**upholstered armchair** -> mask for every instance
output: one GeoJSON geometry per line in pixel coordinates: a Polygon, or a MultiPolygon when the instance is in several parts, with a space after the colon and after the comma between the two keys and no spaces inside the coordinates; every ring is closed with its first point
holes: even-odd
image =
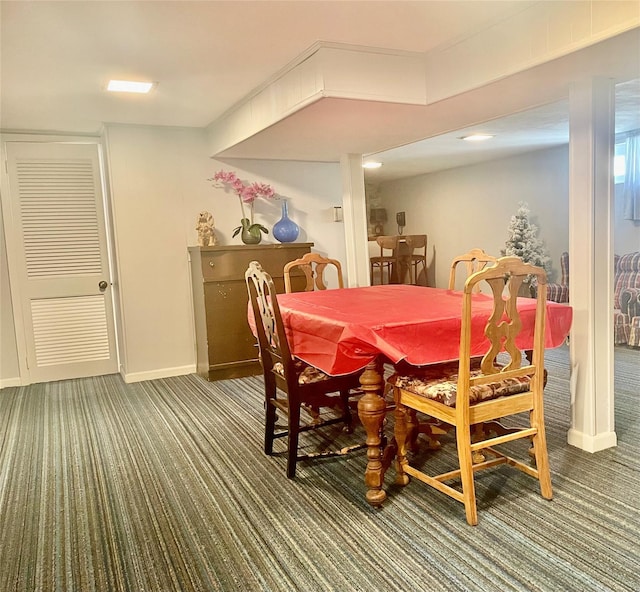
{"type": "Polygon", "coordinates": [[[625,344],[635,347],[640,347],[640,252],[635,252],[616,257],[615,269],[614,316],[614,344],[625,344]]]}
{"type": "Polygon", "coordinates": [[[548,283],[547,301],[548,300],[560,303],[569,303],[569,256],[568,252],[563,252],[560,259],[561,269],[561,278],[560,283],[548,283]]]}
{"type": "MultiPolygon", "coordinates": [[[[563,252],[560,259],[561,271],[561,279],[559,283],[548,283],[547,300],[562,303],[569,303],[569,256],[568,252],[563,252]]],[[[534,277],[529,286],[530,297],[534,298],[537,297],[537,283],[534,277]]]]}

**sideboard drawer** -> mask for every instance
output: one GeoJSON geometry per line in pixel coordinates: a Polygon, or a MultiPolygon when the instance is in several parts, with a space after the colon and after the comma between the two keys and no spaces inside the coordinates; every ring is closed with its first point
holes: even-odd
{"type": "Polygon", "coordinates": [[[244,280],[244,274],[251,261],[258,260],[264,269],[274,277],[283,277],[283,268],[285,263],[294,259],[301,257],[310,250],[311,243],[291,243],[286,245],[254,246],[246,246],[235,249],[231,247],[224,248],[212,247],[200,249],[201,266],[202,276],[205,281],[219,281],[244,280]]]}

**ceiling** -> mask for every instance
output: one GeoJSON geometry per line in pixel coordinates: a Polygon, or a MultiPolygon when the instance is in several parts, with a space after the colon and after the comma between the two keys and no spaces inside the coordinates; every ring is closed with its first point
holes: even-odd
{"type": "MultiPolygon", "coordinates": [[[[384,163],[383,168],[376,170],[366,170],[367,182],[376,183],[454,168],[569,143],[569,101],[565,99],[547,105],[458,130],[370,155],[367,159],[384,163]],[[461,138],[474,133],[483,133],[495,136],[491,139],[480,143],[462,141],[461,138]]],[[[640,129],[640,78],[616,84],[616,112],[615,125],[616,133],[623,134],[628,131],[640,129]]]]}
{"type": "MultiPolygon", "coordinates": [[[[0,1],[0,128],[5,131],[34,131],[96,134],[105,122],[202,128],[210,124],[319,41],[424,53],[463,38],[535,3],[526,1],[319,1],[88,1],[28,2],[0,1]],[[158,87],[148,96],[109,95],[103,90],[110,78],[157,81],[158,87]]],[[[221,158],[285,158],[303,160],[336,161],[341,153],[379,154],[386,164],[376,173],[381,180],[420,173],[568,141],[566,89],[560,78],[553,90],[530,99],[536,107],[508,117],[510,98],[497,108],[492,96],[514,97],[520,91],[504,93],[504,80],[476,92],[485,108],[469,108],[468,95],[463,113],[455,99],[444,105],[419,106],[324,98],[217,156],[221,158]],[[471,146],[456,139],[466,131],[480,127],[497,135],[490,146],[471,146]]],[[[620,90],[620,120],[640,128],[640,92],[637,83],[620,90]]],[[[592,64],[618,68],[615,46],[602,61],[591,48],[580,67],[590,69],[592,64]]],[[[632,58],[631,68],[639,78],[638,58],[632,58]]]]}

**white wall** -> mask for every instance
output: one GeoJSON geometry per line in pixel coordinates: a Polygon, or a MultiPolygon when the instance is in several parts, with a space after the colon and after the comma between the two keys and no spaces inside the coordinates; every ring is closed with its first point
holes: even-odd
{"type": "MultiPolygon", "coordinates": [[[[232,230],[240,224],[241,212],[238,197],[222,188],[214,187],[208,180],[217,169],[234,170],[243,181],[271,183],[277,194],[289,199],[289,216],[302,228],[298,242],[315,242],[315,249],[343,260],[345,253],[343,224],[333,222],[333,206],[340,203],[341,195],[339,165],[335,164],[247,161],[221,163],[208,158],[204,130],[111,125],[106,128],[111,192],[119,273],[118,285],[123,321],[123,370],[127,380],[137,380],[195,371],[195,353],[190,279],[187,246],[197,245],[196,217],[201,210],[213,213],[219,244],[242,244],[239,237],[232,238],[232,230]]],[[[262,223],[270,229],[281,217],[281,200],[260,200],[256,201],[254,221],[262,223]]],[[[270,233],[263,240],[264,244],[276,242],[270,233]]]]}
{"type": "MultiPolygon", "coordinates": [[[[210,177],[217,169],[232,170],[244,181],[259,181],[271,184],[278,197],[288,199],[288,216],[300,226],[300,234],[296,242],[314,242],[312,250],[341,261],[347,286],[345,233],[343,222],[333,222],[334,206],[342,205],[342,194],[340,165],[336,163],[295,162],[289,161],[233,160],[220,162],[211,160],[210,177]]],[[[211,188],[210,193],[213,199],[209,204],[224,244],[241,244],[239,237],[231,238],[231,230],[239,224],[241,214],[237,196],[217,188],[211,188]]],[[[281,200],[256,200],[255,221],[263,223],[269,230],[269,235],[263,235],[263,244],[278,243],[271,233],[272,226],[281,218],[281,200]]]]}
{"type": "Polygon", "coordinates": [[[187,226],[186,204],[199,198],[204,202],[208,189],[206,179],[208,168],[203,130],[110,125],[105,130],[118,272],[116,290],[119,295],[124,342],[120,344],[122,370],[127,380],[138,380],[188,372],[195,368],[193,327],[187,245],[189,234],[187,226]]]}
{"type": "Polygon", "coordinates": [[[404,210],[406,214],[405,234],[427,233],[429,265],[428,285],[440,287],[447,287],[450,261],[457,255],[478,246],[491,254],[498,255],[505,244],[510,217],[516,213],[519,201],[526,201],[531,211],[529,219],[539,227],[539,236],[545,243],[551,256],[554,272],[559,278],[559,259],[562,251],[568,250],[568,147],[562,146],[553,149],[537,151],[509,158],[381,184],[378,189],[378,195],[393,224],[396,212],[404,210]]]}
{"type": "MultiPolygon", "coordinates": [[[[429,286],[446,287],[448,280],[448,266],[454,256],[477,246],[492,254],[499,254],[505,243],[510,217],[516,212],[518,201],[528,201],[531,219],[539,228],[539,237],[545,242],[551,257],[553,268],[550,281],[557,281],[560,276],[560,254],[569,247],[568,224],[568,146],[527,153],[523,155],[382,184],[369,190],[375,194],[376,203],[387,209],[390,221],[385,225],[386,232],[395,233],[395,212],[405,210],[408,217],[404,234],[427,233],[429,245],[428,254],[430,258],[429,286]]],[[[614,253],[621,254],[640,250],[640,223],[624,219],[622,213],[622,183],[615,186],[614,253]]]]}

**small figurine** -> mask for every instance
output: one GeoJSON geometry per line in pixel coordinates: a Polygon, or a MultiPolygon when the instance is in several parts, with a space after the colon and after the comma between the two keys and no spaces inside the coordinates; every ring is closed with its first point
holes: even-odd
{"type": "Polygon", "coordinates": [[[215,246],[217,242],[214,227],[214,220],[212,214],[206,211],[203,211],[198,214],[196,229],[198,233],[198,243],[200,247],[215,246]]]}

